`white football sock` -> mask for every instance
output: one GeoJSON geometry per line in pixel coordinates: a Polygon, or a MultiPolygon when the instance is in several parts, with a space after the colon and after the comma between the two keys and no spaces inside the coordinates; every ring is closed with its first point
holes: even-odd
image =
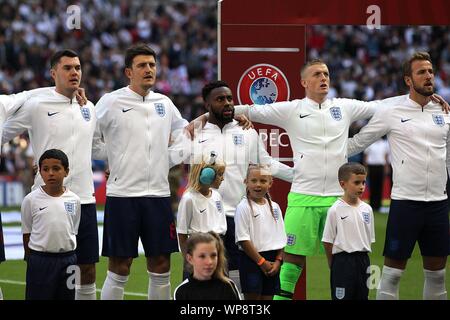
{"type": "Polygon", "coordinates": [[[383,266],[382,274],[378,289],[377,288],[376,300],[399,300],[399,285],[400,279],[404,271],[404,270],[393,268],[387,266],[383,266]]]}
{"type": "Polygon", "coordinates": [[[423,299],[426,300],[447,300],[447,293],[445,285],[445,267],[444,269],[435,271],[428,270],[424,269],[424,276],[425,282],[424,280],[423,299]]]}
{"type": "Polygon", "coordinates": [[[96,283],[91,283],[93,284],[76,285],[75,296],[75,300],[96,300],[96,283]]]}
{"type": "Polygon", "coordinates": [[[114,273],[110,271],[107,271],[107,276],[102,289],[101,294],[101,300],[123,300],[124,294],[124,289],[126,284],[128,280],[128,276],[122,276],[114,273]]]}
{"type": "Polygon", "coordinates": [[[154,273],[147,271],[149,275],[148,296],[148,300],[171,300],[171,292],[170,275],[170,271],[162,274],[154,273]]]}
{"type": "Polygon", "coordinates": [[[0,286],[0,300],[3,300],[3,294],[0,286]]]}

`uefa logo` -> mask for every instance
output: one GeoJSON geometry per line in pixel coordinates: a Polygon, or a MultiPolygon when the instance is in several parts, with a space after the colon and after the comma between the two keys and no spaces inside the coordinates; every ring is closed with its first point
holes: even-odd
{"type": "Polygon", "coordinates": [[[290,94],[289,85],[286,77],[281,70],[274,66],[269,64],[258,64],[251,67],[244,72],[241,77],[238,84],[238,98],[239,104],[268,104],[280,101],[288,101],[290,94]]]}

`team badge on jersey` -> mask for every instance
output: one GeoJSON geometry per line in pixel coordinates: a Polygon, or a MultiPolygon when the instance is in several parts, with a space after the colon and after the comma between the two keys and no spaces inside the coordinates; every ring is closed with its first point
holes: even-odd
{"type": "Polygon", "coordinates": [[[244,139],[243,134],[234,134],[232,135],[233,143],[236,145],[243,145],[244,141],[244,139]]]}
{"type": "Polygon", "coordinates": [[[223,210],[222,207],[222,202],[218,200],[216,202],[215,200],[217,210],[218,210],[221,214],[223,210]]]}
{"type": "Polygon", "coordinates": [[[164,117],[166,113],[165,112],[165,107],[163,103],[156,103],[154,104],[156,112],[160,117],[164,117]]]}
{"type": "Polygon", "coordinates": [[[440,126],[444,126],[445,125],[445,121],[443,115],[439,114],[432,114],[433,121],[436,125],[440,126]]]}
{"type": "Polygon", "coordinates": [[[269,104],[278,101],[285,101],[289,100],[290,94],[289,84],[286,77],[280,69],[272,65],[263,63],[261,64],[253,65],[244,72],[241,77],[238,84],[238,98],[239,104],[269,104]]]}
{"type": "Polygon", "coordinates": [[[345,296],[345,288],[340,287],[336,287],[336,291],[335,294],[337,299],[343,299],[345,296]]]}
{"type": "Polygon", "coordinates": [[[342,120],[342,116],[340,107],[331,107],[330,110],[331,115],[334,120],[338,121],[342,120]]]}
{"type": "Polygon", "coordinates": [[[287,245],[295,245],[296,241],[296,236],[293,234],[287,234],[287,245]]]}
{"type": "Polygon", "coordinates": [[[72,202],[64,202],[65,209],[68,214],[70,215],[74,215],[75,213],[75,204],[72,202]]]}
{"type": "Polygon", "coordinates": [[[273,215],[275,220],[278,221],[279,217],[279,212],[278,208],[274,208],[273,211],[273,215]]]}
{"type": "Polygon", "coordinates": [[[369,212],[362,212],[363,221],[367,224],[371,223],[370,222],[370,216],[369,212]]]}
{"type": "Polygon", "coordinates": [[[81,113],[85,121],[90,121],[91,117],[91,114],[89,108],[83,107],[79,110],[81,110],[81,113]]]}

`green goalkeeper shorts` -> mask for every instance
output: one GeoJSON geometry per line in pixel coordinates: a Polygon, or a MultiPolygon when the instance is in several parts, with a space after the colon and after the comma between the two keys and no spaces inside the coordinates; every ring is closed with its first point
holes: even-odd
{"type": "Polygon", "coordinates": [[[287,236],[287,244],[284,250],[287,253],[306,256],[312,256],[319,252],[323,254],[324,250],[321,240],[328,210],[338,197],[336,196],[312,196],[293,193],[289,193],[288,198],[288,207],[284,219],[285,225],[285,229],[287,236]]]}

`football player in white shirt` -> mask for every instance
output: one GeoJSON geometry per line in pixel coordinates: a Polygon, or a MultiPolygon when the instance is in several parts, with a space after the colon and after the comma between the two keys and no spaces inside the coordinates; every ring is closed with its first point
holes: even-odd
{"type": "MultiPolygon", "coordinates": [[[[81,106],[75,98],[79,88],[82,74],[80,61],[76,52],[67,49],[56,52],[50,59],[51,68],[50,73],[55,82],[55,88],[45,88],[40,92],[29,99],[8,118],[3,127],[2,141],[7,142],[24,131],[28,130],[33,151],[37,160],[45,150],[56,148],[66,153],[71,164],[71,171],[63,183],[80,197],[82,205],[81,209],[82,215],[79,232],[77,236],[77,259],[81,272],[81,283],[76,285],[76,300],[96,300],[95,273],[95,263],[99,261],[98,231],[92,169],[92,156],[99,159],[106,158],[103,144],[99,142],[93,143],[96,121],[93,104],[87,100],[86,105],[81,106]]],[[[38,171],[35,178],[33,189],[37,188],[44,182],[38,171]]]]}
{"type": "Polygon", "coordinates": [[[133,259],[138,257],[138,239],[141,239],[147,259],[147,269],[149,276],[148,299],[153,300],[169,300],[171,295],[170,282],[170,253],[178,251],[178,247],[174,217],[171,207],[168,177],[169,167],[168,147],[172,136],[176,136],[179,129],[183,129],[187,124],[171,100],[166,96],[152,91],[156,78],[156,54],[148,45],[138,44],[127,49],[125,55],[125,74],[130,81],[128,86],[104,95],[95,107],[98,120],[98,136],[105,141],[106,145],[110,174],[108,179],[102,254],[109,258],[108,273],[102,289],[101,299],[123,300],[123,290],[127,281],[133,259]]]}
{"type": "Polygon", "coordinates": [[[448,206],[446,188],[447,174],[450,164],[450,145],[449,118],[441,112],[441,106],[430,100],[434,90],[434,73],[430,55],[425,52],[415,52],[403,65],[404,79],[409,88],[409,93],[397,105],[381,106],[365,127],[349,141],[349,155],[360,152],[386,133],[392,156],[393,180],[390,209],[387,226],[384,253],[385,258],[381,281],[377,294],[377,299],[398,299],[400,279],[417,241],[422,255],[425,281],[423,293],[423,299],[447,299],[447,292],[445,286],[445,274],[447,258],[450,250],[448,206]]]}
{"type": "MultiPolygon", "coordinates": [[[[0,95],[0,138],[2,134],[2,127],[5,120],[15,112],[24,104],[26,100],[37,94],[50,91],[53,88],[40,88],[32,90],[24,91],[16,94],[4,95],[0,95]]],[[[5,260],[4,242],[3,237],[1,215],[0,211],[0,263],[5,260]]],[[[83,90],[77,95],[77,99],[81,99],[79,101],[85,99],[84,90],[83,90]]],[[[2,300],[3,296],[1,288],[0,289],[0,300],[2,300]]]]}
{"type": "Polygon", "coordinates": [[[279,273],[282,260],[281,254],[287,240],[284,228],[282,213],[278,204],[272,201],[269,192],[272,182],[272,176],[269,167],[262,165],[250,165],[244,182],[246,186],[247,194],[237,207],[235,217],[235,240],[241,250],[239,268],[242,291],[246,300],[272,300],[274,294],[278,293],[280,289],[279,273]]]}
{"type": "Polygon", "coordinates": [[[372,208],[367,204],[360,200],[365,188],[367,174],[364,166],[359,163],[347,163],[340,167],[338,173],[339,182],[344,192],[342,198],[338,199],[328,211],[322,239],[325,249],[330,269],[331,296],[333,300],[367,300],[369,294],[367,283],[368,276],[367,269],[370,265],[370,260],[368,254],[371,250],[371,243],[375,242],[374,218],[372,208]]]}
{"type": "MultiPolygon", "coordinates": [[[[180,250],[184,258],[186,255],[186,242],[193,233],[213,231],[223,238],[227,230],[227,223],[222,198],[220,194],[217,190],[224,179],[225,166],[223,162],[216,158],[216,154],[212,153],[210,157],[206,158],[202,162],[191,164],[187,189],[184,193],[179,203],[177,218],[177,231],[180,250]],[[215,188],[212,187],[214,183],[215,188]]],[[[184,280],[189,275],[185,268],[183,275],[184,280]]]]}
{"type": "Polygon", "coordinates": [[[55,149],[51,149],[44,152],[39,159],[39,171],[45,184],[34,190],[25,197],[21,207],[23,242],[27,264],[26,285],[26,300],[75,300],[75,288],[69,286],[69,278],[76,270],[77,257],[75,251],[77,245],[76,238],[80,221],[81,209],[80,198],[63,186],[63,182],[69,171],[69,160],[63,151],[55,149]]]}

